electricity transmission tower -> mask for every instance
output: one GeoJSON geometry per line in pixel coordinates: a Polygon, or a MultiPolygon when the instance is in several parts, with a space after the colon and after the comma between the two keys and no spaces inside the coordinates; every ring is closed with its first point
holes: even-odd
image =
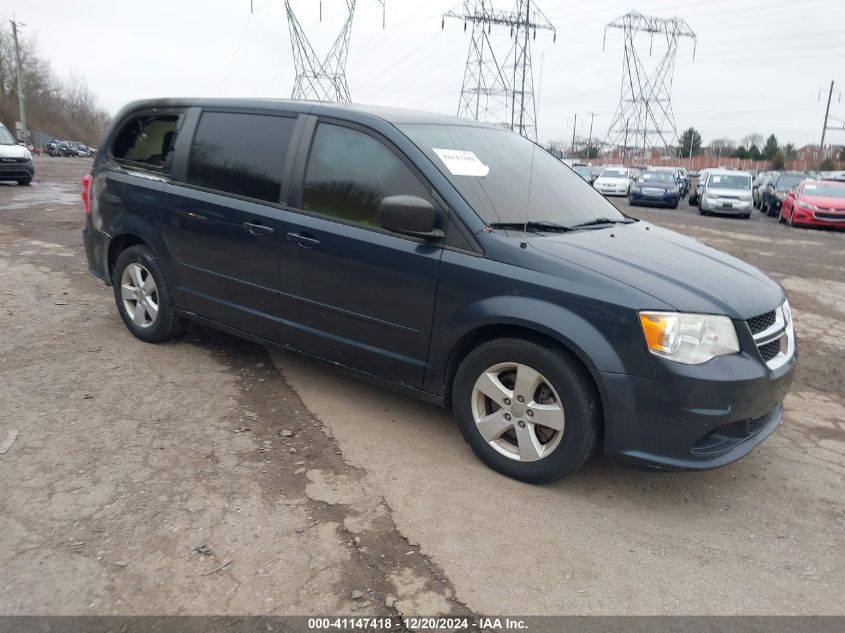
{"type": "Polygon", "coordinates": [[[536,30],[550,30],[556,42],[556,29],[532,0],[518,0],[511,11],[502,11],[494,8],[492,0],[466,0],[460,8],[444,14],[442,24],[444,28],[446,17],[464,20],[464,30],[472,23],[472,35],[458,108],[458,116],[491,123],[507,127],[536,142],[537,138],[535,96],[531,52],[531,41],[536,38],[536,30]],[[498,56],[491,35],[493,25],[509,27],[512,42],[506,54],[498,56]]]}
{"type": "Polygon", "coordinates": [[[678,136],[671,98],[672,85],[677,51],[681,39],[687,37],[692,39],[694,44],[693,59],[698,38],[685,21],[677,17],[667,19],[645,16],[635,12],[631,12],[605,25],[605,43],[608,29],[621,29],[624,35],[623,77],[619,104],[607,134],[607,142],[611,148],[623,148],[626,152],[629,147],[641,148],[644,156],[652,147],[667,150],[674,144],[678,136]],[[656,65],[649,70],[638,52],[635,39],[639,33],[646,33],[649,37],[649,57],[652,53],[656,35],[660,44],[665,39],[666,49],[656,65]]]}
{"type": "MultiPolygon", "coordinates": [[[[291,40],[296,75],[291,98],[311,100],[347,103],[351,101],[346,75],[346,69],[352,26],[357,0],[344,0],[346,4],[345,19],[338,35],[328,53],[322,58],[318,56],[305,33],[292,7],[290,0],[285,0],[285,5],[291,40]]],[[[320,0],[320,18],[322,21],[322,0],[320,0]]],[[[384,12],[385,0],[379,0],[384,12]]]]}

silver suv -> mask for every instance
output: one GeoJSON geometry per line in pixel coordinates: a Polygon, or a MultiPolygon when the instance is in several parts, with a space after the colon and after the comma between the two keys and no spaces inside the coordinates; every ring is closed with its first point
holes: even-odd
{"type": "Polygon", "coordinates": [[[752,176],[747,172],[724,170],[712,170],[708,174],[702,189],[699,205],[700,215],[721,214],[738,215],[746,219],[750,217],[752,205],[752,176]]]}

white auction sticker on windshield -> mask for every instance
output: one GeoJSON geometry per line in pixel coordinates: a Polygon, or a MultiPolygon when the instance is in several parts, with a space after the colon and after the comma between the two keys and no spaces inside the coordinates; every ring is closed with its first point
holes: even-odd
{"type": "Polygon", "coordinates": [[[462,176],[486,177],[489,173],[489,166],[486,165],[471,151],[431,148],[437,155],[452,175],[462,176]]]}
{"type": "Polygon", "coordinates": [[[810,184],[806,184],[804,188],[806,192],[807,191],[811,191],[816,189],[816,185],[810,184]]]}
{"type": "Polygon", "coordinates": [[[712,180],[714,184],[716,183],[720,183],[721,181],[721,176],[714,176],[712,180]]]}

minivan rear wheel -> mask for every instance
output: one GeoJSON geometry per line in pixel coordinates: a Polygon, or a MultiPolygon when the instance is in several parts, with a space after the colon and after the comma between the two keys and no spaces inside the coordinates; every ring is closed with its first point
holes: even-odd
{"type": "Polygon", "coordinates": [[[159,343],[178,337],[183,332],[183,323],[175,311],[167,281],[159,262],[152,251],[144,245],[133,245],[121,252],[115,264],[112,276],[112,284],[118,311],[124,323],[133,335],[143,341],[151,343],[159,343]]]}
{"type": "Polygon", "coordinates": [[[454,414],[464,437],[478,457],[491,468],[512,478],[531,483],[545,483],[559,479],[579,469],[593,453],[598,443],[600,423],[600,403],[594,385],[583,367],[564,350],[521,339],[507,338],[485,343],[470,352],[460,365],[455,378],[452,399],[454,414]]]}

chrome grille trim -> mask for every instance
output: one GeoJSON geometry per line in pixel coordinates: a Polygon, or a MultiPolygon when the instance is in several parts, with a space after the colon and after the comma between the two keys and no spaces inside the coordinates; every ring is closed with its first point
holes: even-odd
{"type": "Polygon", "coordinates": [[[768,368],[772,370],[778,369],[791,359],[795,352],[794,325],[787,300],[775,310],[775,322],[764,330],[752,335],[761,358],[768,368]],[[770,345],[776,341],[780,341],[780,351],[772,357],[770,347],[765,350],[760,349],[770,345]]]}

